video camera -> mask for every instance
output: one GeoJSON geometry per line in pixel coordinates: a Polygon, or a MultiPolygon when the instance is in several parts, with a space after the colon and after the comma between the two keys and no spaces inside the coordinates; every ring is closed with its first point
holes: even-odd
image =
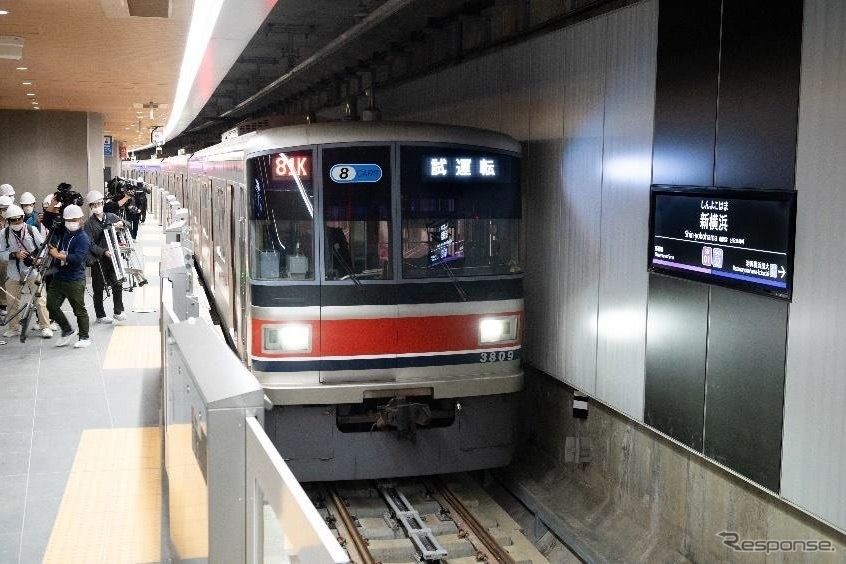
{"type": "Polygon", "coordinates": [[[131,198],[123,210],[130,215],[134,215],[138,213],[138,209],[135,202],[136,186],[136,182],[118,177],[115,177],[107,183],[107,197],[117,202],[127,196],[131,198]]]}
{"type": "Polygon", "coordinates": [[[60,203],[62,207],[66,207],[72,205],[82,206],[84,201],[83,196],[79,193],[72,190],[72,185],[63,181],[57,186],[57,190],[54,194],[54,198],[60,203]]]}

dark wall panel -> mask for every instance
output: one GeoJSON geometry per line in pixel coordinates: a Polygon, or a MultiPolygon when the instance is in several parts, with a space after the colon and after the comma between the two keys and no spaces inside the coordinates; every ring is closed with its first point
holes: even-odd
{"type": "Polygon", "coordinates": [[[681,2],[677,0],[662,0],[660,4],[653,156],[653,184],[713,186],[714,150],[716,129],[717,93],[719,64],[721,0],[709,0],[690,2],[681,2]]]}
{"type": "Polygon", "coordinates": [[[704,418],[706,350],[709,289],[707,285],[651,274],[649,290],[645,374],[645,422],[695,450],[702,451],[704,418]]]}
{"type": "Polygon", "coordinates": [[[767,0],[724,0],[723,13],[715,177],[715,185],[739,188],[794,189],[795,172],[803,0],[785,0],[778,2],[767,0]]]}
{"type": "Polygon", "coordinates": [[[751,295],[734,290],[712,287],[709,320],[704,451],[706,455],[775,492],[779,492],[781,460],[786,342],[787,302],[751,295]]]}

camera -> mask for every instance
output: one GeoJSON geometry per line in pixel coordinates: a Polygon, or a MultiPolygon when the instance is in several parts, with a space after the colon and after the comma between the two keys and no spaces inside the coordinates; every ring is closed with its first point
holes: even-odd
{"type": "Polygon", "coordinates": [[[27,267],[31,267],[35,264],[35,260],[31,255],[27,255],[23,260],[24,265],[27,267]]]}
{"type": "Polygon", "coordinates": [[[72,205],[82,206],[84,201],[83,196],[79,193],[72,190],[72,185],[68,183],[62,182],[57,186],[57,190],[54,194],[55,199],[60,203],[62,207],[66,207],[72,205]]]}

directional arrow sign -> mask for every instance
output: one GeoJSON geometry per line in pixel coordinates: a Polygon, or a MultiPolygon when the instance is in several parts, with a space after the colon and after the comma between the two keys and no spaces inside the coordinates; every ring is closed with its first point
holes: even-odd
{"type": "Polygon", "coordinates": [[[786,269],[782,266],[781,265],[779,272],[780,278],[784,278],[786,274],[786,269]]]}

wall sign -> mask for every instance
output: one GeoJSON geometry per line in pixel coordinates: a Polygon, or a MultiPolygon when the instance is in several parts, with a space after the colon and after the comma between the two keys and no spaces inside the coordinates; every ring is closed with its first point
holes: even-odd
{"type": "Polygon", "coordinates": [[[113,157],[113,137],[110,135],[104,135],[104,143],[103,148],[104,146],[103,153],[104,157],[113,157]]]}
{"type": "Polygon", "coordinates": [[[667,188],[653,187],[651,195],[649,269],[672,275],[764,294],[785,299],[791,299],[796,196],[795,191],[773,191],[667,188]]]}

